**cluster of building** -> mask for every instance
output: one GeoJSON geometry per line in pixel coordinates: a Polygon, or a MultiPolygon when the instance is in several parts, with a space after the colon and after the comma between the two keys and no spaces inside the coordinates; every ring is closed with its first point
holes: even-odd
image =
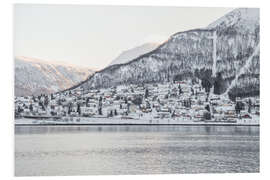
{"type": "Polygon", "coordinates": [[[79,88],[64,92],[47,95],[20,97],[15,97],[15,118],[23,117],[38,118],[52,118],[61,119],[67,117],[103,118],[141,119],[181,119],[194,122],[199,121],[232,122],[243,119],[259,120],[259,97],[254,97],[242,99],[238,98],[232,102],[228,97],[220,95],[213,95],[213,93],[207,93],[200,83],[194,83],[190,81],[176,81],[166,83],[134,85],[125,85],[104,89],[98,89],[84,90],[79,88]]]}

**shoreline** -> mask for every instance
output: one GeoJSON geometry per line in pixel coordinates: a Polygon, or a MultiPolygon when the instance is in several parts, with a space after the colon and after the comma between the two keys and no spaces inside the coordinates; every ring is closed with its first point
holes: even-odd
{"type": "Polygon", "coordinates": [[[62,121],[49,119],[43,120],[35,120],[27,118],[22,118],[24,119],[15,119],[15,126],[126,126],[132,126],[136,125],[143,126],[157,126],[168,125],[173,126],[171,125],[178,126],[260,126],[260,125],[259,121],[249,121],[247,120],[231,122],[221,121],[193,121],[182,119],[164,119],[160,120],[154,119],[128,119],[114,118],[110,119],[100,118],[76,118],[71,120],[73,121],[62,121]]]}
{"type": "Polygon", "coordinates": [[[117,123],[119,124],[113,123],[92,123],[62,123],[53,124],[48,123],[46,124],[15,124],[15,126],[137,126],[135,125],[140,126],[260,126],[260,124],[238,124],[228,123],[224,124],[218,123],[204,123],[206,124],[200,123],[194,123],[184,124],[186,123],[178,124],[144,124],[126,123],[117,123]]]}

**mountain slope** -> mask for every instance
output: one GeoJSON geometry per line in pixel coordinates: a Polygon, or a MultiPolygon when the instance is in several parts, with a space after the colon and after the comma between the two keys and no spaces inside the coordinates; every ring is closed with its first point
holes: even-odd
{"type": "Polygon", "coordinates": [[[168,41],[164,43],[154,50],[139,57],[127,63],[123,64],[113,65],[97,72],[84,83],[80,87],[84,89],[117,86],[115,85],[132,83],[136,84],[141,83],[158,82],[171,81],[175,79],[196,78],[208,81],[210,85],[214,85],[214,93],[219,94],[227,93],[232,96],[245,95],[258,95],[259,91],[259,50],[255,51],[259,46],[259,9],[236,9],[214,22],[204,29],[196,29],[177,33],[171,36],[168,41]]]}
{"type": "Polygon", "coordinates": [[[229,95],[234,97],[236,96],[259,95],[259,79],[260,65],[259,58],[260,60],[259,51],[259,33],[260,29],[259,18],[259,9],[253,8],[241,8],[233,11],[209,25],[208,28],[213,29],[217,32],[217,38],[216,49],[217,49],[215,70],[221,74],[223,78],[218,80],[224,85],[220,93],[228,93],[229,95]]]}
{"type": "Polygon", "coordinates": [[[191,68],[197,67],[200,69],[206,68],[210,69],[212,62],[211,56],[212,48],[204,49],[205,46],[212,46],[212,31],[206,30],[192,30],[186,32],[174,34],[167,42],[163,44],[153,51],[149,53],[143,55],[135,59],[130,62],[125,64],[115,65],[109,67],[99,72],[95,73],[83,86],[87,88],[92,87],[94,88],[99,87],[108,87],[113,86],[118,84],[133,83],[159,82],[171,80],[173,79],[173,75],[189,73],[191,68]],[[205,57],[200,55],[206,53],[205,57]],[[187,40],[187,36],[192,37],[187,40]],[[189,56],[191,52],[194,56],[189,56]],[[194,63],[190,62],[194,60],[194,63]],[[201,51],[206,50],[203,52],[201,51]]]}
{"type": "Polygon", "coordinates": [[[46,94],[66,89],[86,79],[89,75],[93,73],[94,71],[88,68],[83,68],[70,65],[66,65],[59,63],[52,63],[36,59],[24,57],[15,57],[15,96],[24,96],[33,95],[46,94]]]}
{"type": "Polygon", "coordinates": [[[123,64],[128,62],[138,57],[143,54],[147,53],[153,50],[159,46],[159,44],[155,43],[146,43],[142,45],[125,51],[123,52],[110,63],[109,66],[117,64],[123,64]]]}

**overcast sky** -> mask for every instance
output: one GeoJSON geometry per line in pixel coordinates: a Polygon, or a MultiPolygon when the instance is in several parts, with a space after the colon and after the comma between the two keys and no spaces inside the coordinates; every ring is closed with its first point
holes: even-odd
{"type": "Polygon", "coordinates": [[[169,7],[155,7],[113,6],[66,5],[40,5],[18,4],[14,6],[14,50],[15,56],[24,56],[42,59],[48,61],[60,61],[82,66],[99,69],[103,68],[108,64],[123,51],[143,44],[147,42],[162,42],[169,38],[169,36],[177,32],[183,31],[196,28],[203,28],[220,17],[232,10],[231,8],[191,8],[169,7]]]}

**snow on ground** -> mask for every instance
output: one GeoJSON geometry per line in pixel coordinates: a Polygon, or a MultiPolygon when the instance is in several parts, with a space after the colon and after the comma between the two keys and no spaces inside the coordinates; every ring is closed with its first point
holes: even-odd
{"type": "Polygon", "coordinates": [[[51,125],[55,124],[59,125],[63,124],[64,125],[88,124],[90,125],[99,124],[109,125],[113,124],[118,125],[125,124],[134,125],[139,124],[152,125],[165,124],[170,125],[168,124],[190,125],[259,125],[259,118],[245,119],[240,119],[235,123],[226,122],[204,121],[206,122],[202,121],[195,122],[188,119],[178,118],[171,119],[167,118],[163,119],[136,119],[114,118],[91,118],[76,117],[72,118],[66,118],[62,120],[37,120],[24,118],[20,119],[15,119],[15,125],[47,125],[51,124],[51,125]]]}

